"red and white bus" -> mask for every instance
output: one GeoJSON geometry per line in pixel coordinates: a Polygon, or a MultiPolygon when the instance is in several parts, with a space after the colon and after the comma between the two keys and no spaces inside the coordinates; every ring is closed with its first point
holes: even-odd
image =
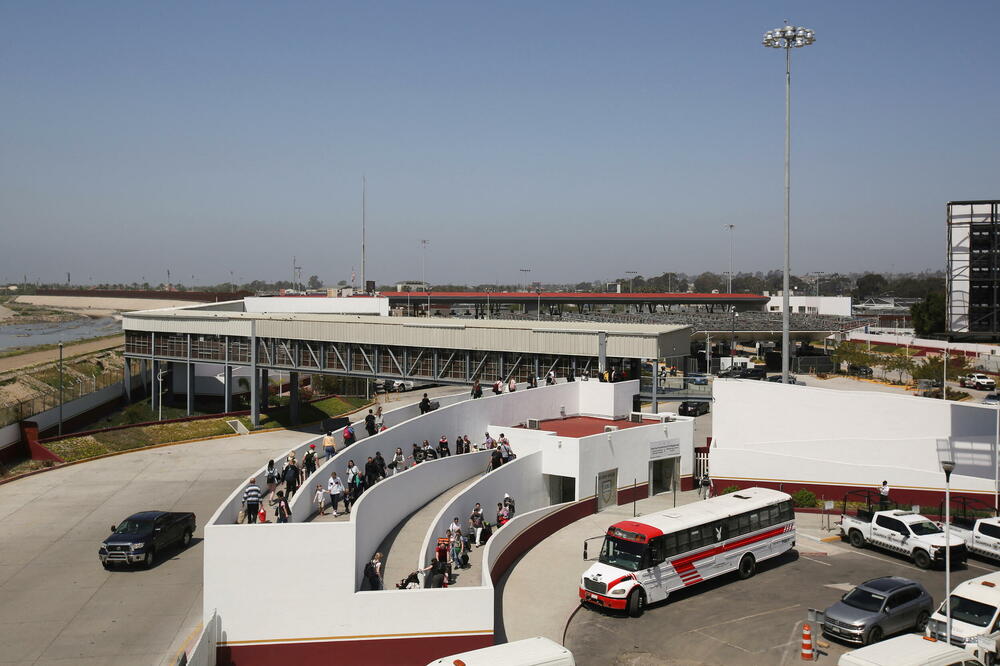
{"type": "MultiPolygon", "coordinates": [[[[633,618],[641,615],[646,604],[665,600],[670,592],[736,570],[742,579],[753,576],[758,562],[777,556],[795,546],[794,516],[791,498],[788,494],[764,488],[750,488],[614,524],[606,532],[598,561],[583,574],[579,594],[582,602],[613,609],[626,610],[633,618]]],[[[584,559],[588,555],[585,542],[584,559]]]]}

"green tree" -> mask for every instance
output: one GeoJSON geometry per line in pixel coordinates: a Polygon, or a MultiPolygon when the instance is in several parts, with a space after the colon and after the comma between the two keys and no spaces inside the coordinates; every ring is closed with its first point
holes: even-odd
{"type": "Polygon", "coordinates": [[[883,368],[887,372],[898,372],[897,379],[902,384],[904,372],[912,374],[914,363],[912,359],[905,350],[896,349],[892,352],[883,356],[881,360],[883,368]]]}
{"type": "Polygon", "coordinates": [[[315,290],[321,289],[323,287],[323,283],[317,275],[313,275],[308,278],[307,285],[308,289],[315,290]]]}
{"type": "Polygon", "coordinates": [[[694,282],[694,291],[697,293],[710,293],[716,290],[723,290],[727,284],[719,275],[709,272],[704,272],[697,277],[694,282]]]}
{"type": "Polygon", "coordinates": [[[854,294],[855,298],[861,299],[865,299],[883,294],[886,290],[888,283],[882,274],[866,273],[862,277],[857,280],[854,294]]]}
{"type": "Polygon", "coordinates": [[[923,301],[911,305],[911,318],[917,336],[924,337],[944,332],[946,325],[944,292],[936,291],[927,294],[923,301]]]}

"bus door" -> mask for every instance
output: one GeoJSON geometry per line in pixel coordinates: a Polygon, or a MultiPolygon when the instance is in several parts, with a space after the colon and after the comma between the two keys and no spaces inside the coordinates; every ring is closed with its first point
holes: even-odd
{"type": "Polygon", "coordinates": [[[667,596],[668,590],[667,580],[669,575],[666,569],[671,566],[666,561],[666,535],[650,539],[648,566],[644,569],[637,572],[638,581],[646,591],[648,603],[662,600],[667,596]]]}

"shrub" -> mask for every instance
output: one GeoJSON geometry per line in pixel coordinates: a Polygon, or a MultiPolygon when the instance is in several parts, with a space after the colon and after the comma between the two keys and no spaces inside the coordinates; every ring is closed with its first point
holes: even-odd
{"type": "Polygon", "coordinates": [[[739,486],[734,485],[723,488],[720,494],[728,494],[736,492],[740,490],[739,486]]]}
{"type": "Polygon", "coordinates": [[[795,507],[815,507],[817,501],[814,493],[806,489],[802,488],[792,494],[792,500],[795,507]]]}

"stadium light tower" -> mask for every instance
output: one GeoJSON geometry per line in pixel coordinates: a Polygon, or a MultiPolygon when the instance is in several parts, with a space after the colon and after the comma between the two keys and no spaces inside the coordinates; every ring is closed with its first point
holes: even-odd
{"type": "Polygon", "coordinates": [[[782,339],[782,382],[788,384],[790,353],[790,303],[789,282],[790,260],[789,240],[790,234],[790,55],[792,48],[798,48],[810,45],[815,41],[814,31],[807,28],[787,25],[787,21],[783,27],[767,31],[764,35],[762,44],[767,48],[785,49],[786,70],[785,139],[784,168],[784,191],[785,195],[784,216],[784,259],[783,282],[782,339]]]}

